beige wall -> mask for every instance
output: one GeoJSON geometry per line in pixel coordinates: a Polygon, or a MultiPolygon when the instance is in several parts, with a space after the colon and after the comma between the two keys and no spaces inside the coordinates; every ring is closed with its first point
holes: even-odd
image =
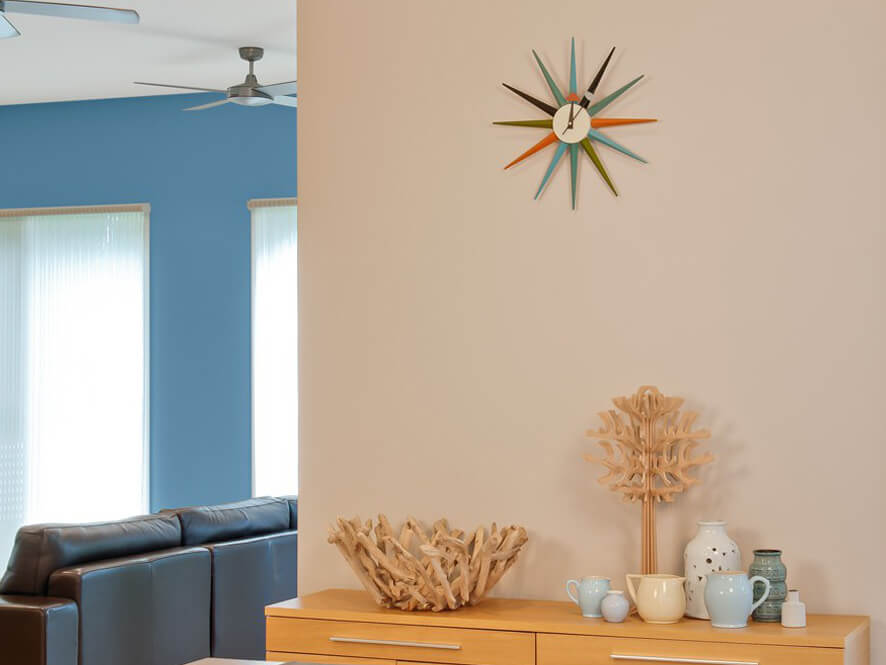
{"type": "Polygon", "coordinates": [[[884,443],[884,161],[886,5],[880,0],[771,2],[540,0],[299,0],[299,171],[301,304],[300,589],[305,593],[329,586],[356,586],[356,579],[326,540],[326,524],[337,515],[446,516],[462,527],[493,520],[522,523],[532,532],[530,550],[497,590],[501,595],[564,599],[563,580],[587,573],[621,578],[638,567],[640,508],[624,504],[595,482],[601,471],[581,459],[595,445],[582,436],[611,398],[647,382],[684,397],[715,434],[709,446],[718,459],[701,473],[705,483],[659,513],[661,568],[676,571],[697,518],[726,518],[748,561],[755,546],[783,547],[791,586],[800,587],[812,611],[873,614],[878,657],[886,659],[884,443]],[[610,130],[651,162],[645,167],[604,148],[603,157],[623,196],[611,197],[586,161],[581,165],[579,210],[570,211],[566,160],[540,201],[531,200],[551,152],[507,173],[500,167],[540,137],[540,130],[491,126],[491,120],[541,117],[540,113],[500,87],[503,80],[547,99],[548,94],[529,51],[535,47],[564,83],[570,35],[577,39],[580,81],[586,82],[611,44],[620,48],[601,90],[608,93],[640,72],[648,78],[612,108],[612,115],[655,115],[659,124],[610,130]]]}

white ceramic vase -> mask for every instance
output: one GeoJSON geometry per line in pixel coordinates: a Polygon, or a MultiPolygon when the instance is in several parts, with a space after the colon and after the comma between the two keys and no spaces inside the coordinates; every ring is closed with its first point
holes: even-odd
{"type": "Polygon", "coordinates": [[[697,534],[686,546],[684,553],[684,566],[686,581],[686,616],[701,619],[711,619],[705,604],[705,588],[708,574],[725,571],[741,569],[741,555],[738,546],[726,533],[726,521],[699,521],[697,534]]]}

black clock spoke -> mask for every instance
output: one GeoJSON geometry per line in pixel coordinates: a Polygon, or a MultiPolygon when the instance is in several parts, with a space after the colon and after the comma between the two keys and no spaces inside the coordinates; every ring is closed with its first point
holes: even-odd
{"type": "Polygon", "coordinates": [[[589,86],[580,103],[582,108],[587,108],[598,86],[615,50],[613,46],[605,60],[602,64],[589,86]]]}
{"type": "Polygon", "coordinates": [[[553,106],[542,101],[507,84],[503,83],[502,85],[530,103],[552,116],[556,113],[557,109],[553,106]]]}

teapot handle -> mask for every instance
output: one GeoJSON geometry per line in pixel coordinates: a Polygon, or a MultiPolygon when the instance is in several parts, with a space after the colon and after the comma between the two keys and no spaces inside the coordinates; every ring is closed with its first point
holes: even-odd
{"type": "Polygon", "coordinates": [[[636,590],[633,583],[632,578],[642,578],[644,575],[636,574],[628,574],[625,576],[626,580],[626,585],[630,595],[635,604],[637,603],[636,590]]]}
{"type": "Polygon", "coordinates": [[[755,582],[761,582],[764,584],[765,588],[764,594],[756,602],[752,604],[750,613],[752,613],[764,602],[768,599],[771,589],[771,583],[767,578],[760,576],[752,576],[749,581],[753,587],[755,582]]]}
{"type": "Polygon", "coordinates": [[[566,582],[566,590],[567,594],[572,601],[576,604],[580,606],[578,598],[572,592],[570,588],[571,585],[575,585],[576,589],[576,594],[578,593],[579,581],[571,579],[566,582]]]}

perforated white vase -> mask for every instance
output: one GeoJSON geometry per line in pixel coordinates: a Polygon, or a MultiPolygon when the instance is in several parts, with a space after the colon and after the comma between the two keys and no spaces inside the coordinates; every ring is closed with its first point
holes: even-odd
{"type": "Polygon", "coordinates": [[[710,619],[705,603],[704,594],[708,573],[741,569],[741,555],[738,546],[726,533],[726,521],[699,521],[697,534],[686,546],[684,553],[684,566],[686,581],[686,616],[702,619],[710,619]]]}

